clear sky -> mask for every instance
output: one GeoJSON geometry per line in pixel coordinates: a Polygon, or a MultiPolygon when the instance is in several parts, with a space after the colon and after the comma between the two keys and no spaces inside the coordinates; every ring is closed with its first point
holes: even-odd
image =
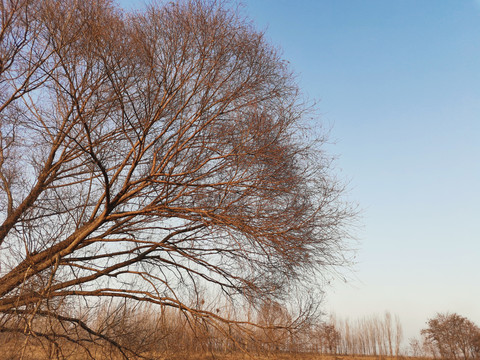
{"type": "MultiPolygon", "coordinates": [[[[265,32],[270,41],[283,49],[284,57],[298,75],[298,80],[308,98],[318,100],[319,122],[332,127],[330,152],[338,155],[337,168],[340,177],[350,182],[349,197],[358,203],[361,209],[357,262],[352,271],[346,272],[348,282],[336,281],[327,293],[325,308],[340,317],[356,318],[389,311],[399,315],[407,338],[417,335],[427,320],[438,312],[458,312],[480,325],[480,0],[243,0],[243,11],[265,32]]],[[[141,6],[141,0],[122,0],[121,4],[127,8],[141,6]]]]}

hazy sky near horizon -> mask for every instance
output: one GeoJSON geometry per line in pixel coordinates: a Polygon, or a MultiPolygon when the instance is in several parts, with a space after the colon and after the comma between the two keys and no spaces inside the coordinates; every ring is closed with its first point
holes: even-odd
{"type": "MultiPolygon", "coordinates": [[[[325,310],[342,317],[357,318],[389,311],[400,316],[406,338],[417,335],[427,320],[437,312],[457,312],[480,324],[480,0],[243,0],[243,13],[250,17],[271,43],[281,48],[306,96],[318,102],[318,126],[331,127],[329,152],[338,155],[336,165],[339,178],[349,182],[349,198],[358,203],[361,210],[360,227],[355,233],[358,239],[356,264],[351,271],[346,271],[347,283],[339,279],[327,290],[325,310]]],[[[126,8],[141,8],[143,1],[123,0],[119,3],[126,8]]]]}

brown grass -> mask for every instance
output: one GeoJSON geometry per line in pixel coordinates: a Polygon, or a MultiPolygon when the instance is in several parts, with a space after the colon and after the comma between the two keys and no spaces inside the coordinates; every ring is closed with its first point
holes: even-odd
{"type": "MultiPolygon", "coordinates": [[[[324,355],[305,353],[287,353],[265,354],[241,353],[222,354],[206,353],[176,352],[177,353],[147,354],[143,354],[153,359],[158,360],[428,360],[424,358],[405,357],[403,356],[398,357],[380,356],[344,355],[324,355]]],[[[22,353],[21,346],[12,346],[13,344],[4,343],[0,345],[0,360],[17,360],[21,359],[22,353]]],[[[38,346],[31,345],[26,349],[23,359],[27,360],[47,360],[51,359],[45,348],[38,346]]],[[[97,360],[113,360],[122,359],[122,357],[116,356],[100,349],[91,349],[93,357],[97,360]]],[[[71,360],[86,360],[89,358],[79,352],[72,352],[67,349],[62,349],[66,359],[71,360]]]]}

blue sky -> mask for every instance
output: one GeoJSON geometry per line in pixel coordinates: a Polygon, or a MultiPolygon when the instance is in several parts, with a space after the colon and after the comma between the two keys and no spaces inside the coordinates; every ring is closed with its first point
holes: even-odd
{"type": "Polygon", "coordinates": [[[326,309],[334,312],[340,317],[355,317],[390,311],[400,316],[407,338],[418,334],[427,319],[437,312],[457,312],[480,324],[480,106],[480,5],[474,1],[422,0],[387,1],[383,0],[280,1],[246,1],[246,11],[267,33],[272,42],[282,47],[286,58],[299,76],[299,82],[310,98],[319,99],[320,121],[332,125],[331,139],[335,142],[330,151],[340,156],[337,163],[341,176],[350,181],[350,195],[362,208],[362,228],[358,233],[359,243],[358,262],[347,284],[337,280],[327,294],[326,309]]]}
{"type": "MultiPolygon", "coordinates": [[[[307,97],[318,101],[319,125],[331,126],[329,151],[338,155],[337,168],[339,177],[349,181],[349,198],[357,202],[362,210],[361,227],[356,234],[359,240],[357,262],[353,269],[345,272],[349,282],[336,281],[327,293],[325,308],[340,317],[352,318],[382,313],[386,310],[399,315],[407,338],[417,335],[427,319],[437,312],[457,312],[480,324],[480,22],[480,0],[245,0],[243,10],[266,34],[268,39],[283,50],[284,57],[298,75],[298,80],[307,97]]],[[[125,7],[141,7],[141,1],[119,1],[125,7]]]]}

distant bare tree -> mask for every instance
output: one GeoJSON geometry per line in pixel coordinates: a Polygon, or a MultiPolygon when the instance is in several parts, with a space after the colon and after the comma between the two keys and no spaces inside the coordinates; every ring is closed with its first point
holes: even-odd
{"type": "Polygon", "coordinates": [[[318,349],[320,353],[325,354],[336,354],[339,346],[341,337],[340,332],[336,328],[333,322],[323,323],[318,326],[316,333],[318,337],[320,348],[318,349]]]}
{"type": "Polygon", "coordinates": [[[398,357],[400,356],[400,347],[402,342],[404,338],[403,332],[403,328],[400,319],[399,315],[395,315],[395,356],[398,357]]]}
{"type": "Polygon", "coordinates": [[[353,212],[342,200],[343,189],[331,174],[330,161],[321,148],[324,139],[314,139],[302,121],[310,109],[304,103],[286,63],[244,17],[220,1],[195,0],[151,6],[139,13],[125,13],[108,0],[0,0],[1,21],[0,44],[0,331],[17,332],[53,342],[68,341],[84,346],[88,354],[88,343],[107,342],[128,357],[128,351],[104,330],[91,326],[95,312],[87,313],[101,299],[125,299],[178,309],[188,317],[215,323],[231,323],[242,327],[243,321],[192,305],[199,288],[207,283],[212,291],[233,301],[288,301],[289,295],[302,296],[303,284],[314,290],[315,279],[331,266],[344,265],[344,237],[353,212]],[[80,306],[87,311],[77,317],[69,309],[80,306]],[[48,327],[34,325],[46,321],[48,327]]]}
{"type": "Polygon", "coordinates": [[[479,352],[480,336],[480,328],[468,319],[455,313],[451,314],[437,314],[434,318],[427,320],[428,327],[421,332],[425,339],[426,343],[432,347],[432,351],[434,355],[439,354],[442,359],[478,359],[480,354],[479,352]]]}
{"type": "Polygon", "coordinates": [[[424,357],[425,354],[424,353],[423,348],[421,342],[418,338],[413,337],[409,339],[409,355],[415,358],[418,357],[424,357]]]}

